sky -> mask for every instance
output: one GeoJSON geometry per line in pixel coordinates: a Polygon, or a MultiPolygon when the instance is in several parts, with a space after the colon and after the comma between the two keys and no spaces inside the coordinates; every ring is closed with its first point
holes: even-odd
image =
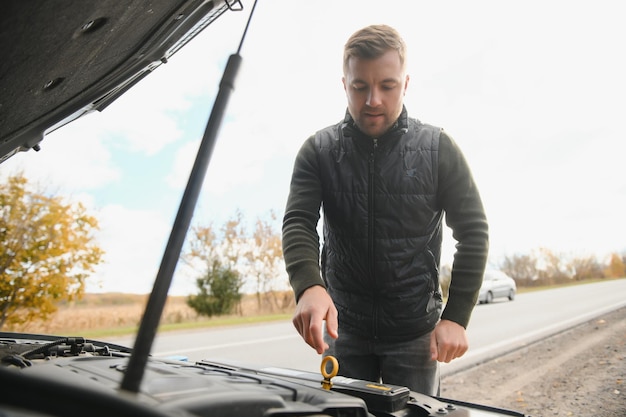
{"type": "MultiPolygon", "coordinates": [[[[404,102],[411,116],[445,129],[463,150],[478,184],[490,225],[490,264],[497,265],[505,255],[525,254],[542,247],[561,254],[608,256],[611,252],[626,253],[626,177],[624,173],[626,96],[626,33],[619,1],[467,1],[259,0],[241,51],[242,62],[193,219],[193,225],[220,225],[240,210],[246,219],[267,218],[272,211],[282,217],[295,155],[305,139],[319,129],[342,120],[347,105],[341,81],[343,44],[353,32],[367,25],[383,23],[395,27],[407,42],[410,83],[404,102]]],[[[228,56],[236,53],[253,2],[242,0],[244,12],[227,12],[149,76],[101,113],[93,113],[52,133],[41,143],[41,151],[18,154],[0,166],[0,177],[22,171],[26,177],[86,205],[100,223],[98,242],[105,253],[105,261],[87,283],[88,292],[150,292],[228,56]]],[[[193,275],[179,266],[169,293],[183,295],[195,292],[193,275]]],[[[455,241],[446,233],[442,263],[451,264],[455,241]]]]}

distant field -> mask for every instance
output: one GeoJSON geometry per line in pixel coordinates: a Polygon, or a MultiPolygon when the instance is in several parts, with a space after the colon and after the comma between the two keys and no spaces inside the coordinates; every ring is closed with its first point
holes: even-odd
{"type": "MultiPolygon", "coordinates": [[[[81,300],[60,306],[58,311],[47,320],[32,322],[19,328],[9,330],[13,331],[65,335],[73,335],[90,336],[104,334],[117,334],[132,333],[137,329],[147,302],[148,296],[144,295],[113,293],[103,294],[86,294],[81,300]]],[[[172,327],[199,327],[246,320],[252,317],[264,316],[268,319],[274,315],[282,317],[293,312],[294,306],[293,295],[289,292],[264,296],[260,303],[255,295],[245,295],[237,311],[233,315],[210,318],[199,316],[186,303],[186,296],[169,296],[161,322],[161,326],[172,327]]]]}

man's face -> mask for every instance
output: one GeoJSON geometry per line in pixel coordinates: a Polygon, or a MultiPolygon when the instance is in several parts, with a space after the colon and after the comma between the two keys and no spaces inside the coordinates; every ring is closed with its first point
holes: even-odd
{"type": "Polygon", "coordinates": [[[394,123],[402,111],[403,99],[410,78],[404,72],[397,50],[390,50],[380,57],[375,59],[364,59],[353,57],[349,59],[346,73],[342,80],[347,97],[348,109],[360,130],[369,136],[377,138],[383,135],[394,123]]]}

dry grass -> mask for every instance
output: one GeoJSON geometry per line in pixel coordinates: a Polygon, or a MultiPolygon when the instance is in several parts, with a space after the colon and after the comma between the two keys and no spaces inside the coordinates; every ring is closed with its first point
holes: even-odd
{"type": "MultiPolygon", "coordinates": [[[[7,331],[63,335],[78,334],[85,336],[131,333],[136,330],[140,322],[148,297],[143,295],[116,293],[106,293],[104,294],[86,294],[81,300],[59,306],[59,311],[44,321],[35,321],[22,326],[1,329],[7,331]]],[[[261,319],[265,320],[275,316],[282,318],[293,313],[295,306],[295,301],[291,291],[261,294],[260,299],[255,295],[245,295],[236,313],[230,316],[209,318],[198,316],[186,303],[186,296],[169,296],[161,322],[161,326],[174,327],[194,327],[213,326],[219,324],[230,324],[240,321],[255,321],[261,319]]],[[[528,288],[521,288],[519,292],[527,292],[528,288]]],[[[531,290],[545,289],[549,287],[538,287],[531,290]]],[[[576,285],[584,283],[578,281],[576,285]]]]}
{"type": "MultiPolygon", "coordinates": [[[[105,333],[120,333],[131,332],[138,327],[149,296],[144,295],[113,293],[105,294],[86,294],[81,300],[59,306],[59,310],[45,321],[34,321],[19,327],[5,330],[21,332],[65,335],[89,332],[90,334],[105,333]]],[[[284,314],[293,312],[295,304],[293,296],[290,292],[271,294],[262,294],[260,299],[255,295],[245,295],[238,308],[236,313],[228,317],[232,319],[251,317],[262,315],[284,314]]],[[[211,326],[213,322],[224,321],[226,317],[212,318],[200,316],[186,304],[186,296],[170,296],[167,301],[160,325],[194,324],[211,326]]]]}

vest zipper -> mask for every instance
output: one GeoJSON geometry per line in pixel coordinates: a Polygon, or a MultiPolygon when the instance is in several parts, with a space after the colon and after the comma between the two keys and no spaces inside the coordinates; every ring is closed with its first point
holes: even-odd
{"type": "Polygon", "coordinates": [[[375,158],[378,144],[377,139],[373,138],[373,149],[370,154],[369,163],[369,170],[368,174],[369,178],[369,190],[368,229],[368,265],[370,273],[370,278],[373,286],[372,293],[374,303],[373,307],[372,324],[372,330],[374,339],[378,339],[378,312],[379,304],[378,300],[377,279],[375,272],[375,249],[374,245],[375,203],[374,187],[375,179],[375,158]]]}

